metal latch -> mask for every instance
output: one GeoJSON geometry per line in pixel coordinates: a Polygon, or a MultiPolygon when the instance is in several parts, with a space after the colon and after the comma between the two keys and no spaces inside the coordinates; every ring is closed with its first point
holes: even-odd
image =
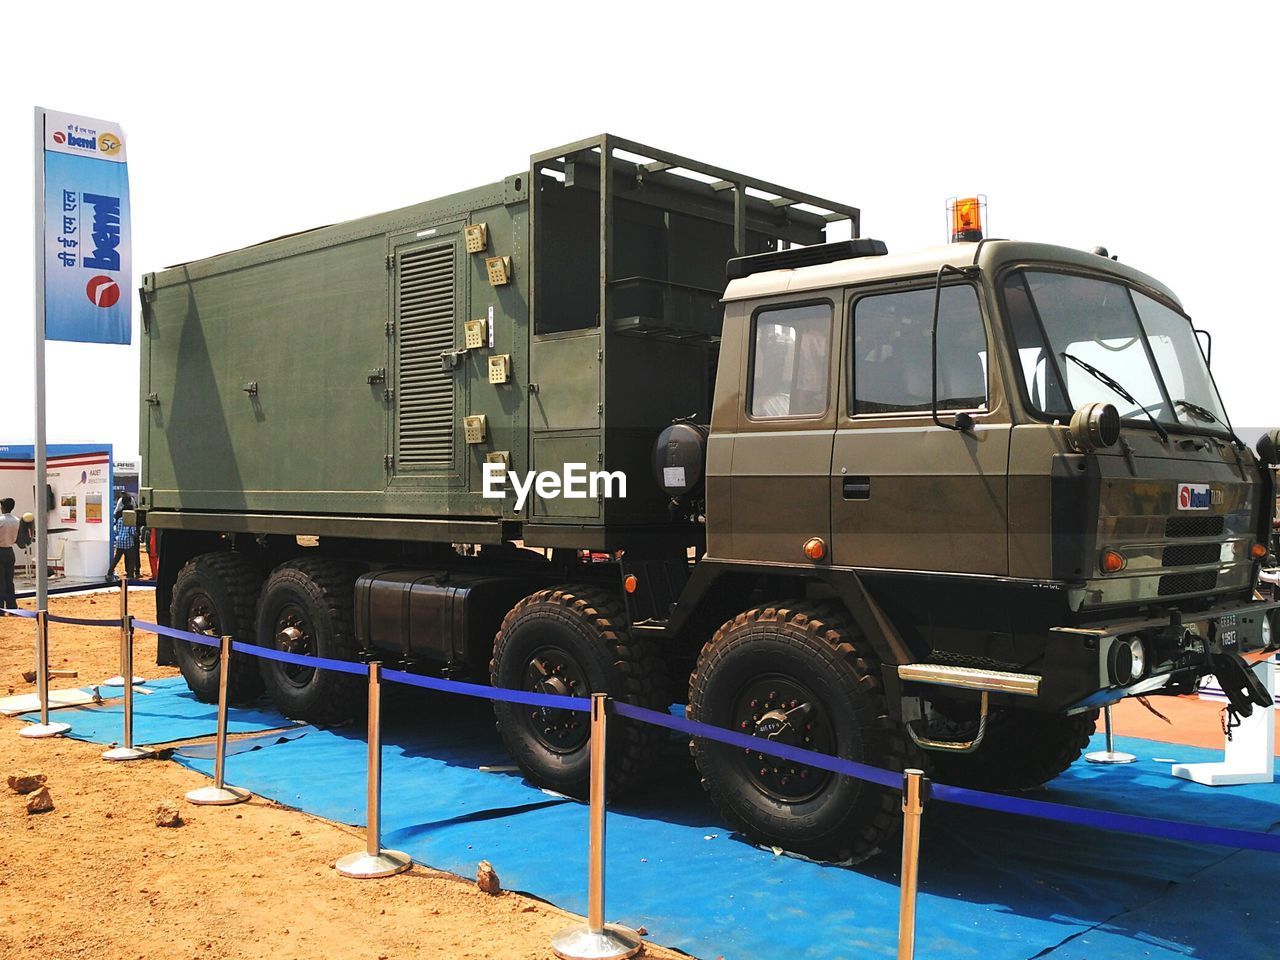
{"type": "Polygon", "coordinates": [[[248,381],[243,385],[242,390],[252,397],[258,395],[258,381],[248,381]]]}
{"type": "Polygon", "coordinates": [[[157,393],[149,393],[145,399],[145,403],[152,405],[159,405],[160,401],[159,397],[157,393]]]}
{"type": "Polygon", "coordinates": [[[458,366],[466,351],[458,350],[440,352],[441,369],[447,371],[455,370],[458,366]]]}
{"type": "Polygon", "coordinates": [[[386,378],[386,369],[382,367],[371,369],[367,374],[365,379],[369,385],[385,382],[386,378]]]}

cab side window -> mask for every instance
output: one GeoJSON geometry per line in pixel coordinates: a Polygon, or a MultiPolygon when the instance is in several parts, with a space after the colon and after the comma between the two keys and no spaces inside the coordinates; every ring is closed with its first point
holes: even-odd
{"type": "MultiPolygon", "coordinates": [[[[852,348],[853,413],[875,413],[931,410],[932,400],[932,322],[935,290],[930,288],[861,297],[854,305],[852,348]]],[[[943,287],[939,309],[937,395],[939,410],[986,409],[988,349],[975,288],[966,284],[943,287]]]]}
{"type": "Polygon", "coordinates": [[[833,307],[826,302],[759,310],[753,318],[749,411],[752,418],[759,419],[821,416],[827,409],[833,307]]]}

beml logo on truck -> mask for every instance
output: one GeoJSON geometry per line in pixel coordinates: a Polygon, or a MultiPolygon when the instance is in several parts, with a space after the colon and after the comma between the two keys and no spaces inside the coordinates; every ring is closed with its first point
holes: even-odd
{"type": "Polygon", "coordinates": [[[1178,485],[1178,510],[1210,510],[1212,502],[1211,489],[1209,485],[1183,483],[1178,485]]]}

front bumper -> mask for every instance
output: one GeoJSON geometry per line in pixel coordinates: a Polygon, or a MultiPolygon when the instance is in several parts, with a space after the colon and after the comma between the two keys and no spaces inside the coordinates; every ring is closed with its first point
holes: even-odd
{"type": "Polygon", "coordinates": [[[1065,640],[1080,640],[1086,669],[1093,679],[1092,690],[1060,691],[1070,712],[1100,707],[1132,695],[1140,695],[1176,687],[1178,692],[1191,688],[1199,677],[1209,672],[1209,654],[1239,655],[1264,649],[1263,629],[1267,613],[1280,607],[1280,600],[1235,601],[1219,604],[1184,619],[1176,612],[1163,617],[1112,622],[1079,627],[1055,627],[1050,632],[1065,640]],[[1147,656],[1147,667],[1137,679],[1113,676],[1112,646],[1128,642],[1135,637],[1142,642],[1147,656]]]}

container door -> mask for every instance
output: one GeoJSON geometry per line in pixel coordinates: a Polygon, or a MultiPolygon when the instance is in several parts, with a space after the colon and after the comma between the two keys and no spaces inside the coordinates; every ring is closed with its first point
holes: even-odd
{"type": "Polygon", "coordinates": [[[1007,492],[1010,434],[1007,411],[991,388],[989,343],[976,288],[964,282],[943,288],[938,335],[938,419],[952,425],[958,411],[968,412],[976,426],[964,433],[935,424],[932,414],[932,320],[934,287],[859,290],[851,293],[843,369],[842,409],[834,441],[831,477],[833,561],[838,566],[997,575],[1008,574],[1007,492]]]}
{"type": "Polygon", "coordinates": [[[393,246],[391,353],[387,392],[390,414],[390,454],[388,459],[390,487],[435,489],[464,486],[466,457],[461,413],[466,410],[466,369],[461,351],[463,312],[467,299],[462,220],[418,231],[393,246]]]}

